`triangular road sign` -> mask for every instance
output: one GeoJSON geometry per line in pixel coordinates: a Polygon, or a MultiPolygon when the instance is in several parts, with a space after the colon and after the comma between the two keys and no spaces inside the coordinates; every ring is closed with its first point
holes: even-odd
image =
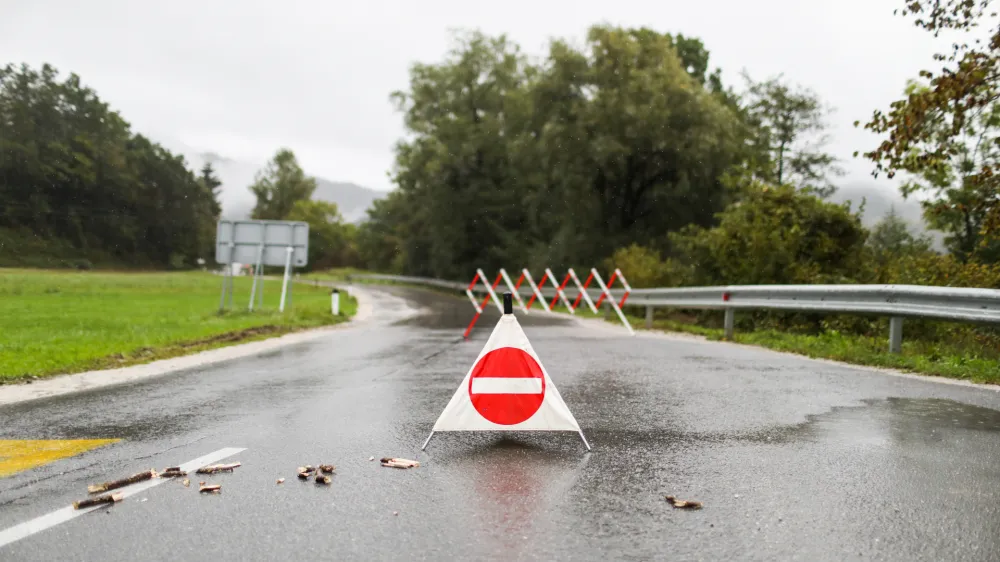
{"type": "Polygon", "coordinates": [[[512,311],[511,294],[504,294],[504,313],[472,367],[439,417],[422,449],[426,447],[435,432],[458,431],[574,431],[579,433],[588,450],[591,450],[578,424],[547,373],[512,311]]]}

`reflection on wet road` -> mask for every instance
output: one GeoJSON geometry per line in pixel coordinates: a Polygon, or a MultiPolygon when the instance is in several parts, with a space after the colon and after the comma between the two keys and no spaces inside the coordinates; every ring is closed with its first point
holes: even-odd
{"type": "Polygon", "coordinates": [[[0,530],[77,500],[88,483],[192,458],[223,447],[247,447],[239,457],[244,467],[221,478],[225,490],[220,497],[201,497],[179,486],[161,485],[144,502],[134,499],[0,548],[0,559],[60,559],[69,551],[84,559],[283,559],[292,556],[347,559],[383,559],[396,556],[425,560],[788,559],[990,560],[1000,552],[1000,397],[995,391],[889,376],[740,346],[585,328],[568,319],[540,314],[520,317],[524,329],[595,450],[587,454],[575,433],[440,434],[423,454],[418,447],[483,345],[499,314],[488,308],[469,342],[460,338],[471,309],[466,301],[430,292],[390,287],[372,289],[379,312],[371,322],[269,355],[112,388],[0,408],[0,439],[119,439],[123,441],[0,479],[0,530]],[[330,488],[294,481],[295,466],[331,461],[340,467],[330,488]],[[386,470],[368,458],[388,455],[421,459],[420,469],[386,470]],[[704,502],[702,511],[675,510],[665,503],[664,493],[704,502]]]}

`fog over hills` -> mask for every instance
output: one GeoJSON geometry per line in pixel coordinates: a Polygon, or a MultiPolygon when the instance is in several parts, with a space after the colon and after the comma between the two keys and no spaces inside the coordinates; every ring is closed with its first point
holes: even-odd
{"type": "Polygon", "coordinates": [[[931,236],[938,250],[943,250],[942,242],[943,234],[928,228],[922,217],[922,208],[920,202],[915,198],[904,199],[898,191],[885,189],[861,182],[844,184],[830,197],[831,201],[840,203],[850,201],[852,209],[857,209],[864,200],[865,206],[862,216],[862,223],[867,227],[871,227],[878,222],[893,208],[898,216],[908,223],[913,233],[924,233],[931,236]]]}
{"type": "MultiPolygon", "coordinates": [[[[236,219],[249,218],[256,200],[248,188],[253,183],[255,174],[265,166],[236,160],[211,152],[187,155],[190,167],[197,171],[207,162],[211,162],[222,183],[220,198],[223,218],[236,219]]],[[[317,187],[312,198],[337,204],[344,219],[349,222],[360,223],[366,216],[365,211],[369,208],[374,200],[384,197],[387,193],[346,182],[338,182],[316,177],[317,187]]]]}

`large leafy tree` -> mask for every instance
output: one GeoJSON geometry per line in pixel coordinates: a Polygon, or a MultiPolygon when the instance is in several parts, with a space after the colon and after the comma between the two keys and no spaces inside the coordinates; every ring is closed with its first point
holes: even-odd
{"type": "Polygon", "coordinates": [[[897,13],[914,19],[914,24],[938,36],[942,31],[955,37],[964,34],[969,40],[956,40],[949,52],[936,54],[934,59],[942,65],[939,71],[925,70],[919,73],[925,87],[910,86],[904,99],[893,102],[888,111],[875,111],[865,128],[880,134],[885,138],[875,149],[864,154],[876,165],[874,175],[883,173],[891,177],[900,172],[915,175],[921,183],[908,185],[907,190],[923,189],[935,195],[937,199],[928,208],[932,224],[951,233],[950,246],[961,256],[967,257],[980,250],[996,259],[994,246],[1000,234],[1000,180],[997,176],[996,150],[1000,143],[1000,132],[995,121],[996,107],[1000,99],[1000,28],[990,0],[905,0],[897,13]]]}
{"type": "Polygon", "coordinates": [[[405,268],[410,272],[448,277],[466,277],[477,267],[494,269],[510,262],[525,222],[525,185],[517,168],[519,144],[525,142],[523,128],[530,109],[524,92],[533,71],[513,44],[503,36],[491,38],[475,32],[456,37],[456,45],[443,63],[413,65],[409,92],[395,92],[393,98],[404,115],[404,122],[413,139],[398,144],[394,179],[403,195],[408,235],[404,241],[405,268]]]}
{"type": "Polygon", "coordinates": [[[281,148],[263,170],[257,173],[254,183],[248,188],[256,197],[256,205],[252,213],[253,219],[270,220],[285,220],[299,201],[309,200],[316,188],[316,179],[306,175],[292,151],[286,148],[281,148]]]}
{"type": "Polygon", "coordinates": [[[584,50],[580,51],[561,41],[553,42],[546,64],[533,90],[537,167],[546,170],[538,195],[544,203],[535,206],[544,213],[535,221],[547,227],[540,230],[541,258],[554,264],[595,263],[617,248],[635,242],[665,244],[666,233],[689,224],[709,224],[728,201],[721,175],[734,164],[741,141],[739,122],[731,109],[701,83],[707,63],[703,51],[695,51],[704,62],[684,66],[671,36],[650,30],[596,26],[590,29],[584,50]]]}

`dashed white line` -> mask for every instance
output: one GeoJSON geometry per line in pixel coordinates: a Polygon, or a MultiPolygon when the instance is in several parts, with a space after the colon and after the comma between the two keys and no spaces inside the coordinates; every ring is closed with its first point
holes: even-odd
{"type": "MultiPolygon", "coordinates": [[[[16,541],[22,539],[106,506],[99,506],[77,510],[70,506],[60,509],[0,531],[0,548],[16,541]]],[[[242,452],[246,448],[224,448],[192,460],[180,465],[181,470],[191,472],[209,464],[213,463],[242,452]]],[[[122,494],[125,498],[146,490],[168,481],[168,479],[154,478],[114,491],[122,494]]]]}

